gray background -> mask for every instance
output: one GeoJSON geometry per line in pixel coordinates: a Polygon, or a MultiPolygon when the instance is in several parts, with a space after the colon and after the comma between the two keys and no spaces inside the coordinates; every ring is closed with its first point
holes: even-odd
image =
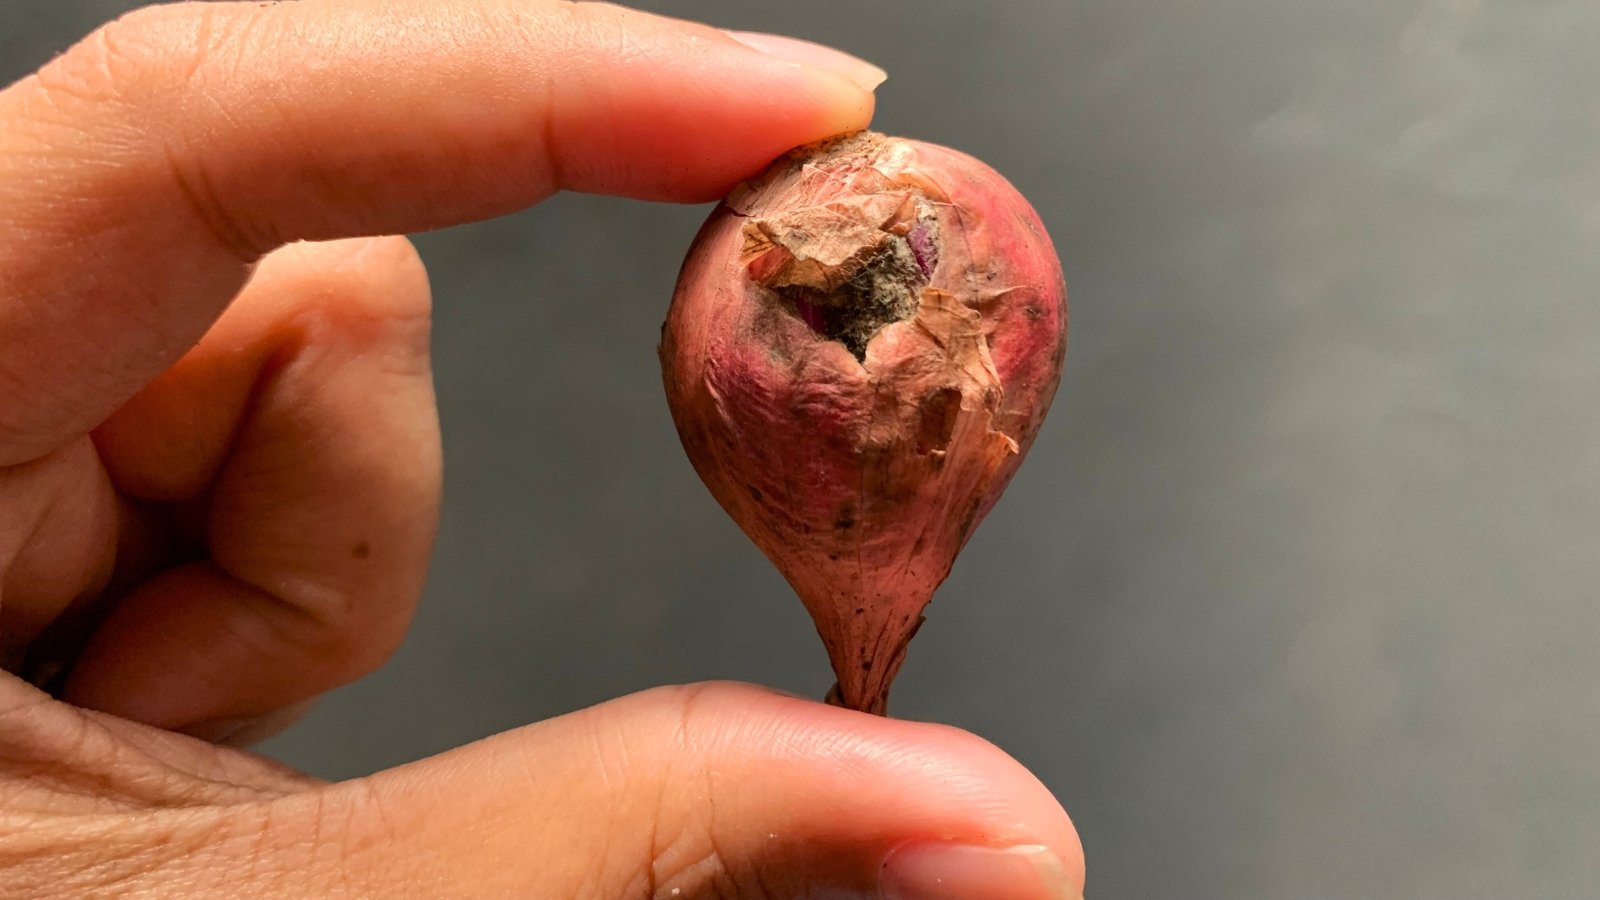
{"type": "MultiPolygon", "coordinates": [[[[941,593],[898,684],[897,713],[958,724],[991,738],[1036,770],[1072,811],[1085,838],[1093,898],[1570,898],[1600,896],[1600,552],[1600,5],[1591,0],[1086,0],[994,3],[657,1],[651,9],[836,42],[888,67],[879,126],[973,151],[1011,177],[1035,202],[1063,251],[1074,308],[1065,385],[1034,454],[941,593]]],[[[327,777],[362,773],[655,683],[742,678],[818,695],[829,682],[820,645],[781,581],[710,500],[680,453],[661,397],[653,346],[679,259],[704,211],[571,196],[507,219],[420,238],[438,293],[437,368],[449,464],[444,526],[429,594],[410,640],[385,670],[335,695],[267,751],[327,777]]],[[[16,77],[128,3],[0,0],[0,76],[16,77]]]]}

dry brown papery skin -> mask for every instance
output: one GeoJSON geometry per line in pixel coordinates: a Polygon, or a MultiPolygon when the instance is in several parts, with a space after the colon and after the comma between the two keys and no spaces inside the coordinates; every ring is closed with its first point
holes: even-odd
{"type": "Polygon", "coordinates": [[[717,500],[781,571],[811,612],[839,680],[829,700],[860,710],[884,714],[888,690],[933,593],[948,575],[956,555],[997,500],[1037,433],[1059,381],[1066,340],[1065,290],[1056,254],[1033,209],[1001,176],[973,158],[935,145],[865,133],[795,151],[731,194],[704,225],[685,263],[663,333],[661,352],[667,398],[688,456],[717,500]]]}

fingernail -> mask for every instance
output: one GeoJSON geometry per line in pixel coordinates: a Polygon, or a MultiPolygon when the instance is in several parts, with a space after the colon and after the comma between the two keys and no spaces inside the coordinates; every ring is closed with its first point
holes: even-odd
{"type": "Polygon", "coordinates": [[[1045,846],[1029,845],[1000,849],[948,843],[915,843],[896,848],[884,863],[880,881],[883,900],[1065,900],[1081,900],[1082,895],[1072,885],[1060,860],[1045,846]]]}
{"type": "Polygon", "coordinates": [[[887,79],[887,73],[877,66],[851,55],[830,47],[791,37],[763,33],[728,30],[728,35],[743,44],[765,54],[794,63],[831,72],[844,76],[868,92],[873,91],[887,79]]]}

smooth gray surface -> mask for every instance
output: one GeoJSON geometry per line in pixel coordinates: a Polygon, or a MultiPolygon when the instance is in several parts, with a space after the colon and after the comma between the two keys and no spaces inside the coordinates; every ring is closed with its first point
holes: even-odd
{"type": "MultiPolygon", "coordinates": [[[[896,688],[897,713],[955,723],[991,738],[1035,769],[1072,811],[1085,839],[1094,898],[1588,898],[1600,893],[1600,358],[1600,5],[1591,0],[1302,0],[749,3],[683,0],[650,8],[835,42],[887,66],[879,127],[975,152],[1032,197],[1063,251],[1074,308],[1065,386],[1033,456],[940,595],[896,688]]],[[[325,776],[358,774],[658,682],[740,677],[818,695],[829,683],[821,647],[781,581],[710,500],[679,451],[660,393],[653,346],[679,259],[704,211],[566,196],[524,215],[420,238],[438,292],[437,367],[449,462],[445,523],[429,594],[410,640],[387,669],[335,695],[267,751],[325,776]]],[[[124,3],[0,0],[0,76],[19,75],[124,3]]]]}

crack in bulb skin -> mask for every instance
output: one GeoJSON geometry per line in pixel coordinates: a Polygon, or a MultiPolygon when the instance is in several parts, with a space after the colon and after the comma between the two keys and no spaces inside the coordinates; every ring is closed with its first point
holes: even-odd
{"type": "Polygon", "coordinates": [[[863,132],[794,151],[730,194],[704,225],[684,263],[660,347],[666,396],[687,455],[713,495],[787,579],[812,616],[838,679],[829,701],[879,715],[927,604],[973,531],[993,507],[1031,445],[1057,388],[1065,351],[1066,301],[1058,259],[1037,215],[1008,182],[977,160],[944,147],[863,132]]]}

